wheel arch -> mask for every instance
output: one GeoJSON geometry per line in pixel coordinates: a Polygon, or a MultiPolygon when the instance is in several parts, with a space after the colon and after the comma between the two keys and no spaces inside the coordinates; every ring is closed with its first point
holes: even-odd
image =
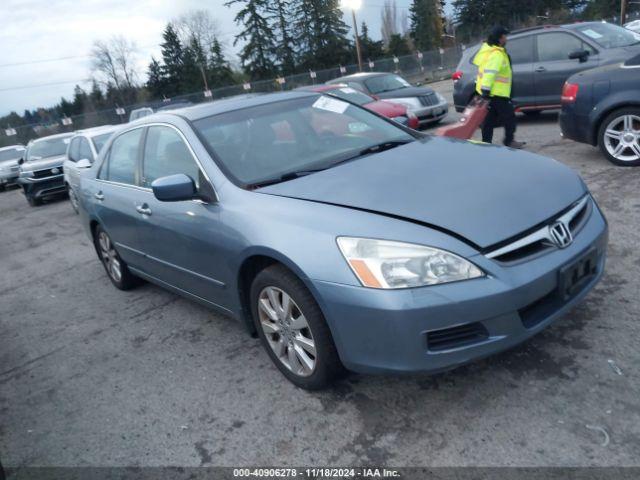
{"type": "Polygon", "coordinates": [[[618,99],[613,101],[609,101],[603,106],[597,106],[593,111],[600,110],[592,123],[592,125],[589,140],[592,145],[597,146],[599,145],[599,140],[598,135],[603,122],[611,113],[624,108],[635,107],[640,108],[640,92],[636,92],[638,99],[629,99],[629,97],[625,97],[624,99],[618,99]]]}

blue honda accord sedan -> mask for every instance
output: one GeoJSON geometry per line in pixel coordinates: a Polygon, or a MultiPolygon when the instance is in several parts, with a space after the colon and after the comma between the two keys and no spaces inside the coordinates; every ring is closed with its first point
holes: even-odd
{"type": "Polygon", "coordinates": [[[608,234],[607,222],[578,174],[552,159],[501,147],[430,136],[412,131],[347,101],[311,92],[291,92],[217,101],[180,110],[155,114],[128,124],[110,138],[94,165],[83,173],[80,185],[81,218],[111,281],[118,289],[130,289],[142,278],[237,318],[260,338],[274,364],[293,384],[306,389],[321,389],[346,369],[361,372],[437,372],[507,349],[536,334],[585,297],[603,274],[608,234]]]}

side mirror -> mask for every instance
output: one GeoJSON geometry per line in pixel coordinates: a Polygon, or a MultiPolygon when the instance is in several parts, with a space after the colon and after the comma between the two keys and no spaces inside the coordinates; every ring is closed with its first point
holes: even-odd
{"type": "Polygon", "coordinates": [[[588,50],[577,50],[570,53],[569,52],[568,58],[573,60],[577,59],[582,63],[587,61],[590,54],[588,50]]]}
{"type": "Polygon", "coordinates": [[[153,181],[151,187],[154,195],[158,200],[168,202],[190,200],[197,196],[197,193],[194,181],[188,176],[184,174],[177,174],[159,178],[153,181]]]}
{"type": "Polygon", "coordinates": [[[82,169],[90,168],[92,165],[92,164],[89,159],[84,158],[79,160],[76,163],[77,168],[82,169]]]}
{"type": "Polygon", "coordinates": [[[17,162],[18,162],[19,165],[22,165],[25,161],[26,160],[22,157],[20,158],[19,158],[17,162]]]}

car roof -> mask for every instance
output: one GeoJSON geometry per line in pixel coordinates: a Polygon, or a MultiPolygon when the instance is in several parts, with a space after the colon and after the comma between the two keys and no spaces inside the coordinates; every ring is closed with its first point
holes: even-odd
{"type": "Polygon", "coordinates": [[[110,125],[105,125],[79,130],[75,132],[75,136],[84,135],[91,137],[103,134],[112,132],[119,128],[118,126],[110,125]]]}
{"type": "Polygon", "coordinates": [[[181,116],[189,120],[196,120],[210,116],[242,109],[288,100],[319,95],[317,93],[297,90],[291,91],[258,95],[231,97],[191,106],[173,111],[165,111],[139,119],[141,124],[152,122],[161,114],[172,114],[181,116]]]}
{"type": "Polygon", "coordinates": [[[390,72],[361,72],[355,73],[350,75],[339,77],[330,81],[336,83],[342,83],[346,81],[353,80],[357,81],[379,76],[383,76],[388,75],[393,73],[390,72]]]}
{"type": "Polygon", "coordinates": [[[12,149],[17,149],[15,150],[21,149],[25,149],[24,145],[20,144],[14,144],[16,145],[12,145],[1,147],[0,146],[0,151],[12,149]]]}
{"type": "Polygon", "coordinates": [[[324,84],[305,86],[300,87],[296,88],[296,90],[312,92],[316,92],[319,93],[337,89],[347,87],[347,84],[337,83],[333,84],[324,84]]]}
{"type": "Polygon", "coordinates": [[[30,141],[29,143],[35,143],[44,140],[59,138],[71,137],[75,135],[76,131],[72,132],[71,132],[56,134],[46,136],[37,138],[30,141]]]}

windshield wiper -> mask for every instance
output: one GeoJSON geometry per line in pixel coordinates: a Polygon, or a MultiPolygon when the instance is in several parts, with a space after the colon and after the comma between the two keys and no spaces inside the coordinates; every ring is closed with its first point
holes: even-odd
{"type": "Polygon", "coordinates": [[[378,153],[384,151],[394,148],[398,146],[404,145],[412,142],[414,140],[397,140],[391,141],[384,142],[374,145],[361,150],[360,151],[358,156],[361,156],[374,153],[378,153]]]}
{"type": "Polygon", "coordinates": [[[320,168],[318,169],[313,169],[301,170],[290,172],[285,173],[278,177],[250,184],[249,187],[253,189],[259,188],[291,180],[324,170],[327,168],[320,168]]]}

